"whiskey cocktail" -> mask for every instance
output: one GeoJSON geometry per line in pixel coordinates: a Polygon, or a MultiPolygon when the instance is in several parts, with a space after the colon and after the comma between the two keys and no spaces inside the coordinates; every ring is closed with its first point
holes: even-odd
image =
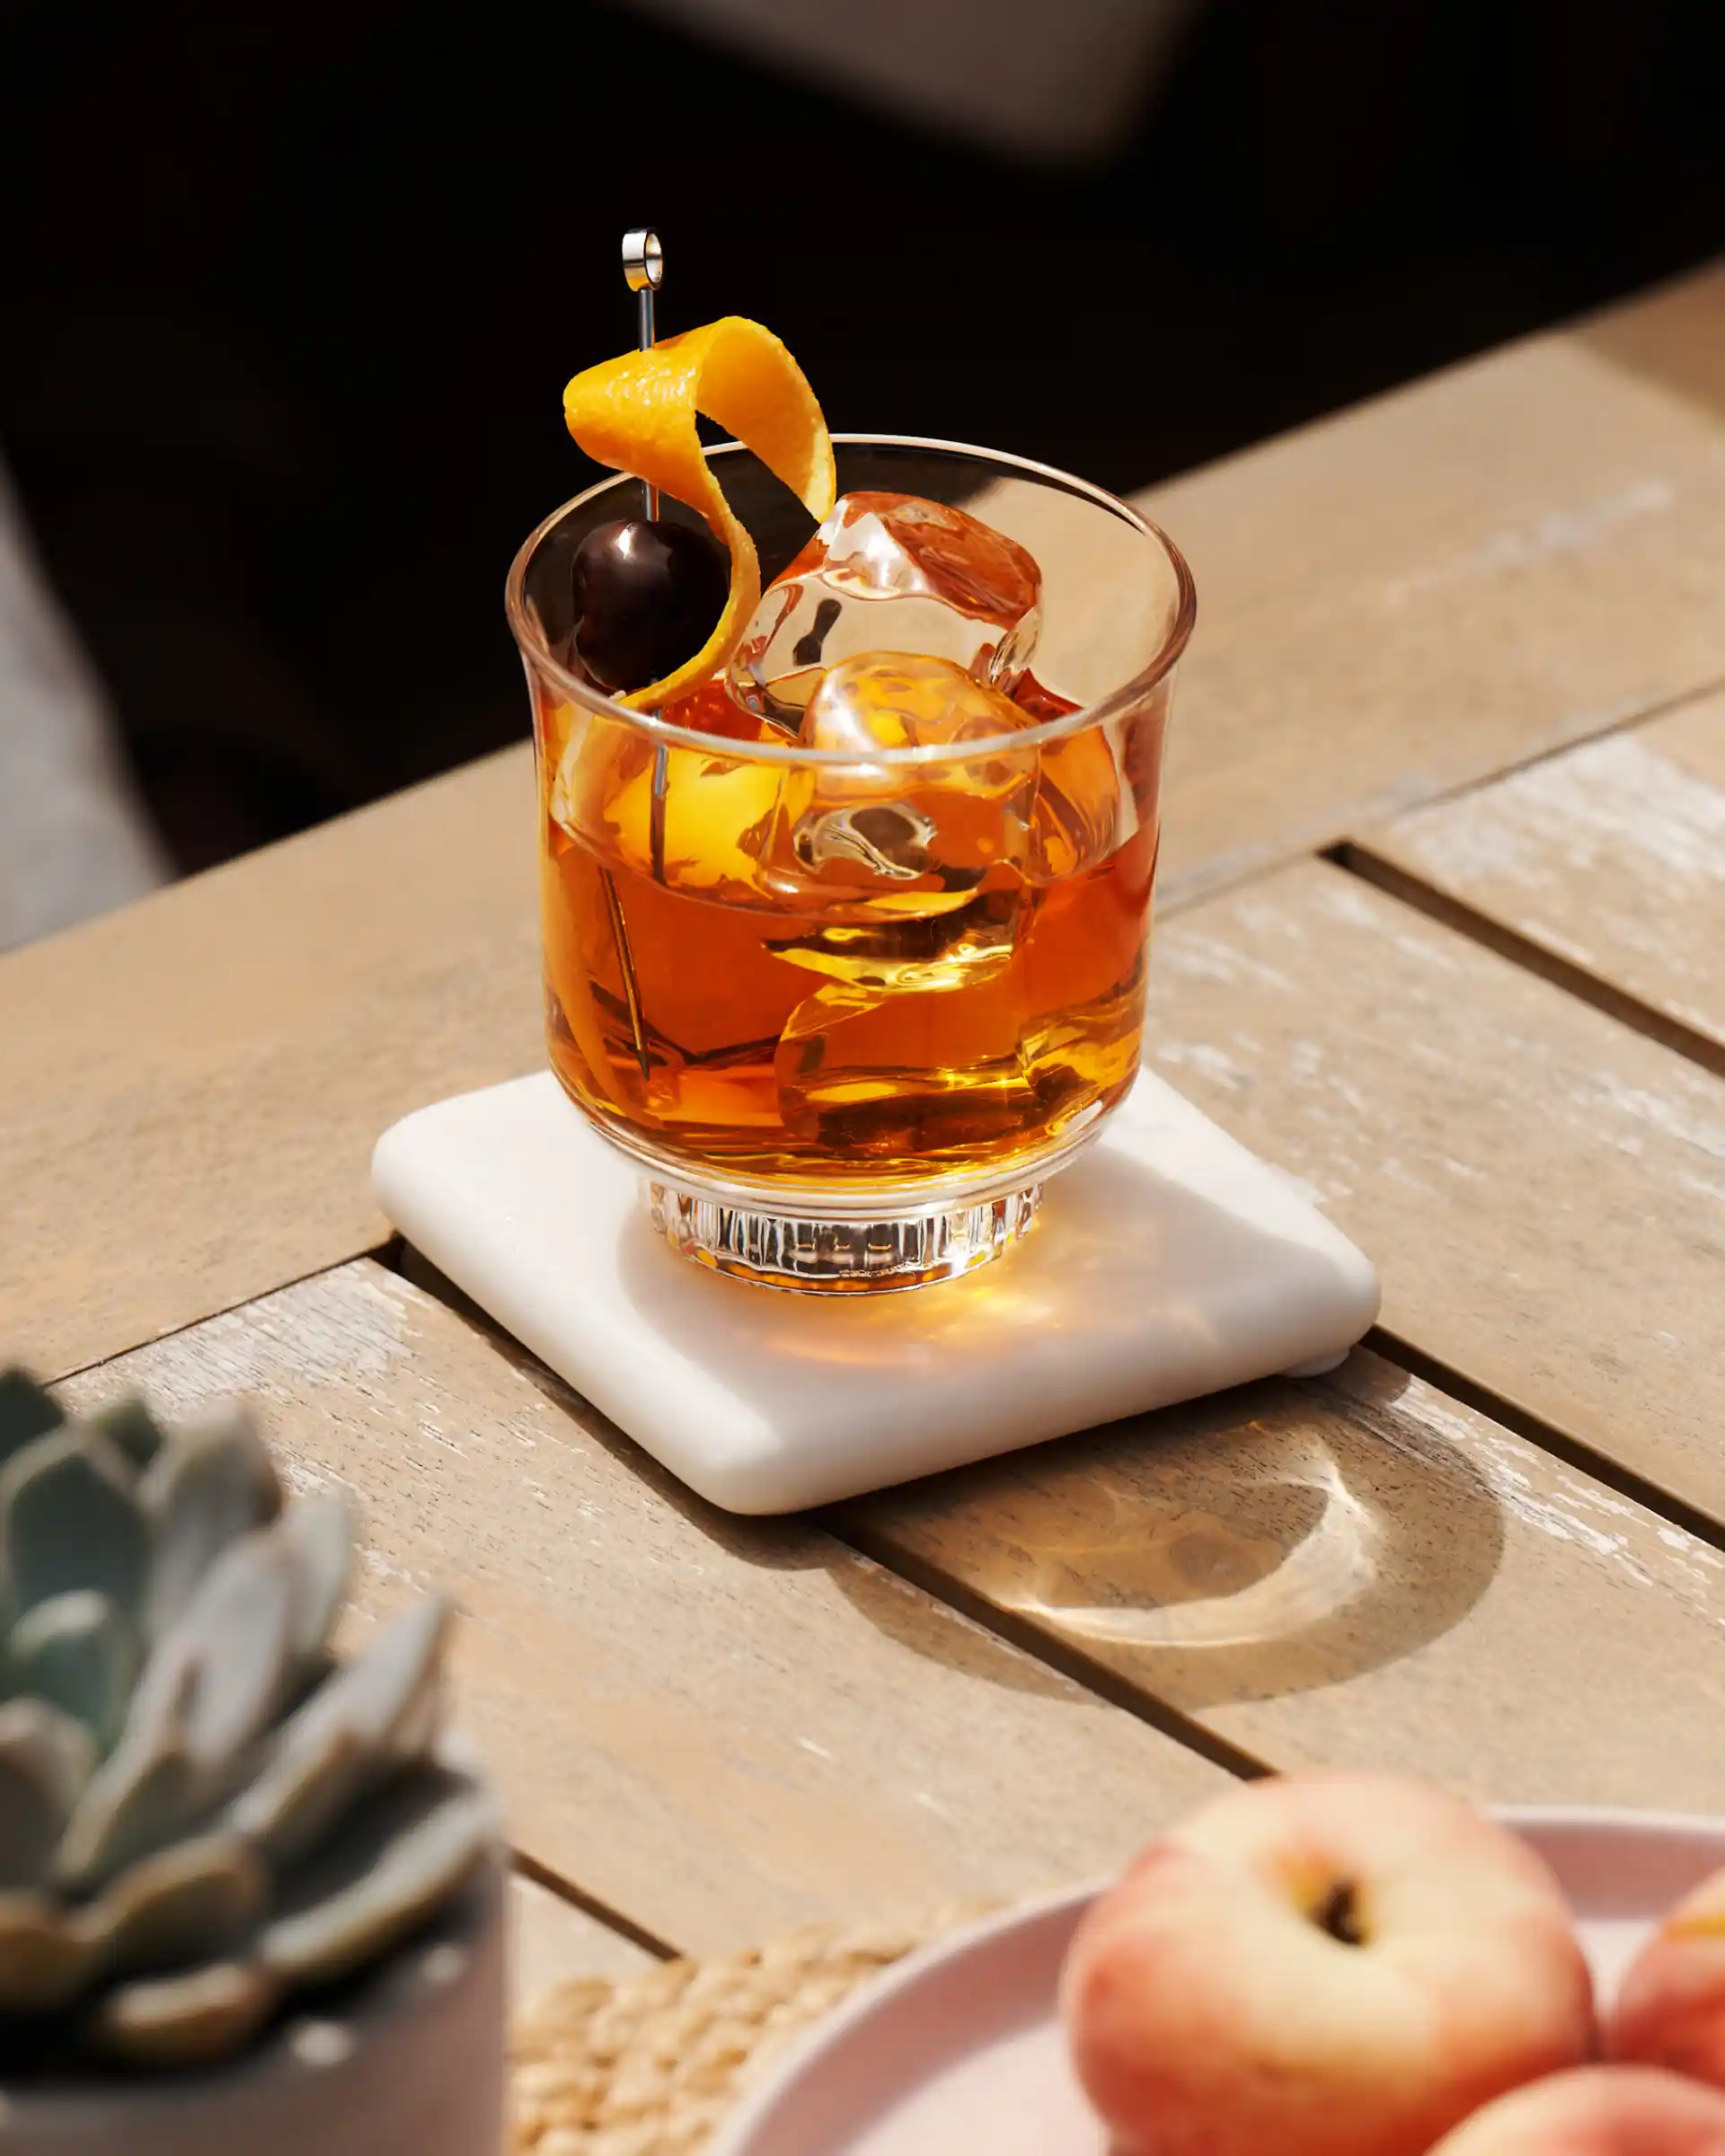
{"type": "Polygon", "coordinates": [[[665,482],[685,468],[661,463],[658,517],[640,517],[638,487],[620,476],[569,502],[531,536],[510,573],[508,610],[529,673],[535,730],[547,1030],[553,1069],[580,1111],[646,1171],[655,1220],[681,1250],[721,1270],[779,1286],[839,1290],[910,1286],[966,1270],[1003,1250],[1033,1219],[1042,1181],[1094,1135],[1138,1069],[1164,723],[1194,605],[1190,579],[1175,548],[1129,508],[1082,482],[1002,455],[938,443],[838,437],[815,480],[756,423],[756,444],[701,452],[705,476],[764,566],[738,604],[707,500],[689,508],[665,482]]]}

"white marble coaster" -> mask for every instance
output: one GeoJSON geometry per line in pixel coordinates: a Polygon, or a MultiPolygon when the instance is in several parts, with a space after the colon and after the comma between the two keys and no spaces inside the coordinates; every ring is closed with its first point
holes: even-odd
{"type": "Polygon", "coordinates": [[[698,1494],[733,1512],[774,1513],[822,1504],[1275,1373],[1333,1365],[1374,1321],[1380,1293],[1372,1264],[1289,1184],[1147,1071],[1098,1142],[1048,1186],[1040,1220],[1020,1246],[970,1277],[909,1292],[823,1299],[727,1279],[677,1254],[650,1227],[637,1171],[597,1137],[546,1072],[454,1098],[411,1114],[384,1134],[373,1160],[374,1186],[384,1212],[436,1267],[698,1494]]]}

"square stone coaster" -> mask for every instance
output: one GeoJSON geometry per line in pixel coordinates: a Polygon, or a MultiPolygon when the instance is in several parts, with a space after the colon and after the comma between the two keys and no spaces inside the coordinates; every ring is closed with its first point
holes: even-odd
{"type": "Polygon", "coordinates": [[[597,1137],[547,1072],[450,1099],[407,1116],[378,1141],[372,1172],[379,1205],[402,1233],[471,1298],[698,1494],[735,1513],[779,1513],[824,1504],[1258,1378],[1334,1365],[1376,1319],[1380,1291],[1374,1267],[1297,1189],[1147,1071],[1091,1148],[1048,1182],[1039,1220],[1017,1247],[969,1277],[901,1293],[821,1296],[770,1290],[716,1274],[674,1251],[650,1225],[640,1171],[597,1137]]]}

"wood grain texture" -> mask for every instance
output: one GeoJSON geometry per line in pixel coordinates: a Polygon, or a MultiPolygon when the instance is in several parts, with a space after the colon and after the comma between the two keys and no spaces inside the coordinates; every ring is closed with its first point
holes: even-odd
{"type": "Polygon", "coordinates": [[[4,959],[0,979],[0,1349],[56,1376],[380,1242],[389,1231],[369,1199],[369,1148],[388,1121],[429,1099],[529,1069],[541,1057],[529,775],[524,752],[499,756],[4,959]]]}
{"type": "Polygon", "coordinates": [[[1457,798],[1384,825],[1358,842],[1362,853],[1498,924],[1725,1051],[1725,695],[1715,694],[1659,720],[1582,745],[1457,798]]]}
{"type": "Polygon", "coordinates": [[[1142,499],[1191,558],[1199,594],[1198,632],[1182,676],[1172,735],[1163,895],[1177,900],[1365,827],[1445,791],[1725,679],[1725,435],[1718,384],[1725,380],[1725,270],[1718,269],[1594,321],[1520,342],[1154,490],[1142,499]]]}
{"type": "Polygon", "coordinates": [[[1153,953],[1150,1058],[1173,1082],[1261,1155],[1296,1175],[1378,1262],[1384,1282],[1384,1324],[1436,1360],[1722,1522],[1725,1515],[1725,1082],[1537,977],[1326,863],[1303,863],[1200,907],[1165,927],[1153,953]]]}
{"type": "Polygon", "coordinates": [[[511,1881],[510,1975],[513,1995],[518,2005],[525,2004],[555,1985],[575,1979],[599,1978],[615,1984],[658,1966],[656,1957],[631,1940],[536,1881],[518,1874],[511,1881]]]}
{"type": "Polygon", "coordinates": [[[946,1591],[980,1599],[1119,1686],[1174,1706],[1240,1748],[1286,1771],[1334,1764],[1418,1772],[1485,1799],[1725,1808],[1725,1762],[1709,1710],[1721,1701],[1725,1556],[1376,1357],[1360,1353],[1327,1382],[1262,1385],[857,1502],[841,1516],[864,1546],[946,1591]]]}
{"type": "Polygon", "coordinates": [[[79,1403],[138,1386],[176,1415],[235,1392],[256,1398],[302,1484],[350,1486],[368,1515],[368,1607],[436,1581],[465,1608],[456,1664],[462,1721],[499,1776],[517,1843],[539,1868],[675,1947],[705,1953],[752,1943],[809,1917],[857,1918],[1006,1896],[1110,1869],[1160,1823],[1226,1780],[1220,1769],[974,1626],[825,1534],[794,1522],[739,1522],[701,1507],[548,1374],[508,1357],[450,1309],[366,1259],[142,1349],[71,1383],[79,1403]]]}

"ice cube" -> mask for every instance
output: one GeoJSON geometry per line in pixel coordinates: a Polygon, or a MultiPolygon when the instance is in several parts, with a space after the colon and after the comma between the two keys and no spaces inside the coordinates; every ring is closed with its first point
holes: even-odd
{"type": "Polygon", "coordinates": [[[1014,745],[1033,717],[947,658],[873,651],[847,659],[827,673],[801,721],[801,743],[845,756],[844,763],[801,766],[787,780],[774,839],[772,882],[800,888],[813,918],[768,945],[775,958],[823,978],[785,1023],[774,1059],[780,1112],[791,1130],[868,1152],[903,1127],[931,1130],[959,1108],[949,1056],[995,1100],[1022,1088],[1013,997],[1006,992],[1030,898],[1024,870],[1036,791],[1037,751],[1014,745]],[[951,749],[923,764],[883,762],[883,750],[951,749]],[[941,1015],[962,1003],[968,1019],[941,1015]]]}
{"type": "Polygon", "coordinates": [[[947,658],[984,684],[1009,692],[1031,660],[1039,627],[1040,575],[1035,560],[1024,548],[960,508],[885,491],[843,496],[814,537],[764,595],[730,664],[727,685],[745,709],[793,728],[828,667],[866,650],[893,650],[947,658]]]}
{"type": "Polygon", "coordinates": [[[1022,906],[1022,888],[963,895],[942,908],[907,915],[880,915],[861,923],[827,921],[793,937],[770,939],[765,945],[774,956],[835,981],[867,1002],[884,993],[933,994],[973,985],[1001,972],[1012,960],[1022,906]]]}
{"type": "Polygon", "coordinates": [[[1108,726],[1095,726],[1044,746],[1027,872],[1034,883],[1055,884],[1096,864],[1126,841],[1137,827],[1131,795],[1120,773],[1119,744],[1108,726]]]}
{"type": "Polygon", "coordinates": [[[845,660],[827,672],[802,717],[799,738],[803,747],[845,753],[851,762],[801,767],[783,788],[774,851],[781,870],[794,882],[856,891],[951,894],[973,890],[993,871],[1015,872],[1024,859],[1036,785],[1036,751],[1013,749],[1009,738],[1033,722],[1014,703],[948,659],[871,651],[845,660]],[[920,765],[880,762],[880,750],[948,746],[961,753],[920,765]]]}
{"type": "Polygon", "coordinates": [[[991,1112],[1004,1114],[1008,1101],[1024,1109],[1027,1074],[1018,1049],[1023,983],[1015,981],[1030,897],[1022,884],[921,900],[917,915],[878,912],[868,922],[826,921],[796,937],[768,943],[774,958],[823,977],[793,1010],[782,1029],[774,1060],[779,1112],[788,1129],[802,1136],[868,1153],[899,1133],[902,1150],[920,1151],[915,1137],[962,1117],[968,1098],[986,1094],[991,1112]]]}
{"type": "Polygon", "coordinates": [[[800,720],[799,739],[805,747],[845,752],[864,764],[882,750],[941,747],[1009,737],[1035,723],[1004,692],[980,681],[959,664],[942,657],[874,648],[829,667],[810,697],[800,720]]]}
{"type": "Polygon", "coordinates": [[[789,1133],[852,1158],[881,1157],[901,1167],[907,1156],[932,1171],[945,1150],[986,1144],[1028,1127],[1039,1104],[1022,1048],[1022,991],[1011,973],[1004,970],[964,996],[908,993],[873,994],[833,981],[799,1005],[783,1027],[774,1057],[777,1110],[789,1133]]]}

